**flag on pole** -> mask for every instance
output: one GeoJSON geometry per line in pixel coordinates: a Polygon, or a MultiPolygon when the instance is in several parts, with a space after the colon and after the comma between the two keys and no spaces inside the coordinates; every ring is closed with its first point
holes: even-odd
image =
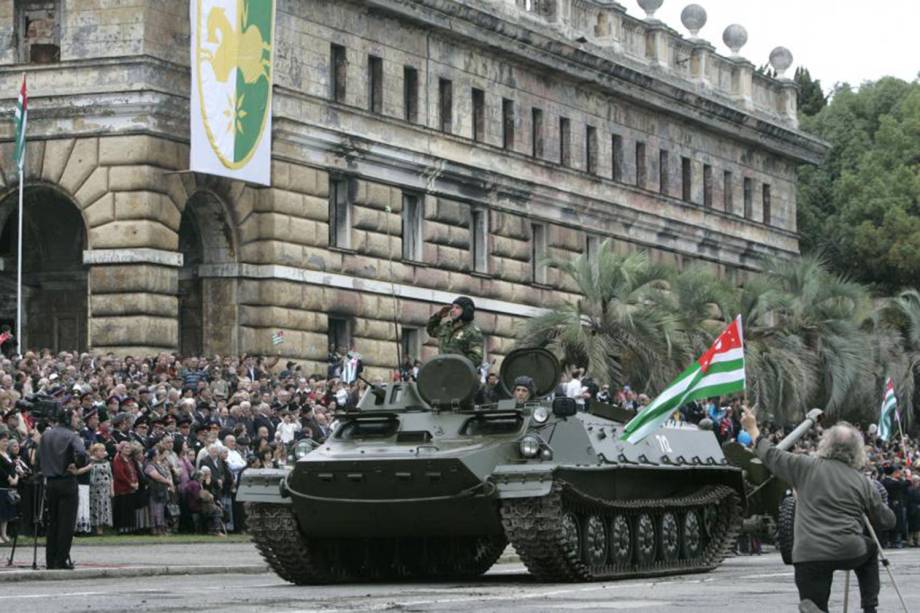
{"type": "Polygon", "coordinates": [[[680,407],[690,401],[740,392],[745,389],[745,372],[743,338],[740,314],[720,335],[709,349],[695,362],[682,373],[643,410],[625,426],[621,439],[633,444],[640,442],[649,434],[657,429],[680,407]]]}
{"type": "Polygon", "coordinates": [[[892,379],[889,376],[886,380],[885,391],[881,408],[878,430],[879,437],[886,441],[890,439],[892,432],[892,422],[897,416],[897,402],[892,379]]]}
{"type": "Polygon", "coordinates": [[[22,173],[24,163],[25,153],[25,138],[27,119],[27,96],[26,77],[23,73],[23,78],[19,94],[15,116],[16,125],[15,130],[16,135],[14,155],[17,167],[22,173]]]}

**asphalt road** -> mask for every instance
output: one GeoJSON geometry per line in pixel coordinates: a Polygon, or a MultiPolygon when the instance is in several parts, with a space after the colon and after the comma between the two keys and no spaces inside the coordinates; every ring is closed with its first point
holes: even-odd
{"type": "MultiPolygon", "coordinates": [[[[682,612],[739,611],[746,609],[760,613],[798,610],[791,568],[783,565],[777,554],[730,558],[716,572],[655,580],[636,580],[579,584],[535,584],[522,566],[514,564],[499,565],[479,581],[464,583],[367,584],[323,587],[298,587],[286,583],[271,574],[257,575],[236,574],[71,581],[22,582],[0,586],[0,610],[34,613],[72,611],[216,611],[227,612],[265,610],[276,612],[311,611],[479,611],[524,612],[563,610],[682,612]]],[[[893,570],[908,603],[920,604],[920,549],[889,552],[893,570]]],[[[883,570],[880,611],[899,611],[898,600],[883,570]]],[[[837,573],[830,610],[842,611],[843,575],[837,573]]],[[[849,610],[858,611],[858,592],[853,581],[849,610]]]]}

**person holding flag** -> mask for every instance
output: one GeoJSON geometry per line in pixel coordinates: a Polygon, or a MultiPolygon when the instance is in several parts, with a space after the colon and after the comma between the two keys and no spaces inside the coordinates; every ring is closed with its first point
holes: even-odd
{"type": "Polygon", "coordinates": [[[708,350],[695,362],[683,372],[646,407],[625,426],[621,439],[635,445],[663,425],[678,408],[691,401],[743,392],[745,388],[745,372],[742,324],[740,314],[719,336],[708,350]]]}

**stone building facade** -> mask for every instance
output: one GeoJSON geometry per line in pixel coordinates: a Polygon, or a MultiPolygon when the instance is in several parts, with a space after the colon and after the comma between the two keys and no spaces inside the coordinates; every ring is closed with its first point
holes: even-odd
{"type": "MultiPolygon", "coordinates": [[[[826,145],[797,130],[794,84],[760,75],[746,59],[718,55],[708,42],[684,37],[655,19],[636,19],[608,0],[277,0],[273,113],[272,186],[268,188],[189,172],[189,13],[188,0],[0,0],[0,88],[12,95],[25,71],[31,95],[24,224],[27,345],[145,354],[161,351],[282,354],[319,369],[330,343],[356,347],[374,373],[395,365],[396,321],[407,354],[425,358],[435,350],[423,330],[428,314],[460,293],[475,298],[490,357],[499,358],[513,346],[515,325],[548,305],[574,297],[573,288],[541,262],[544,256],[573,257],[609,238],[620,250],[648,249],[654,259],[682,265],[702,260],[732,278],[754,268],[760,255],[794,257],[798,252],[795,218],[796,166],[820,160],[826,145]],[[284,331],[284,344],[272,345],[276,331],[284,331]]],[[[15,287],[17,174],[11,164],[11,126],[5,124],[0,152],[0,283],[7,298],[15,287]]],[[[0,321],[12,319],[11,300],[0,301],[0,321]]]]}

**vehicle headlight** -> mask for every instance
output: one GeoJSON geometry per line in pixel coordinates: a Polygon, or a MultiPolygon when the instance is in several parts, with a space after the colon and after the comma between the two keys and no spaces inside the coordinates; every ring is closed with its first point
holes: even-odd
{"type": "Polygon", "coordinates": [[[535,436],[529,435],[521,439],[520,444],[520,453],[525,458],[534,458],[539,454],[541,446],[541,442],[539,438],[535,436]]]}
{"type": "Polygon", "coordinates": [[[534,408],[532,414],[532,418],[535,423],[540,424],[544,424],[548,420],[550,413],[549,409],[543,405],[539,405],[534,408]]]}
{"type": "Polygon", "coordinates": [[[300,460],[307,456],[313,449],[313,447],[308,440],[304,439],[297,443],[294,449],[294,456],[296,460],[300,460]]]}

